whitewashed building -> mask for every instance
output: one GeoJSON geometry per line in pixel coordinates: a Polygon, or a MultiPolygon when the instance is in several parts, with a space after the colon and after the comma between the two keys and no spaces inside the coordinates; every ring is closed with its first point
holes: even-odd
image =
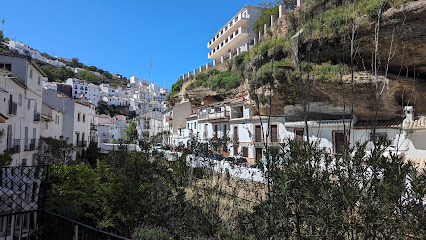
{"type": "Polygon", "coordinates": [[[101,95],[100,86],[89,83],[89,85],[85,80],[81,80],[73,78],[70,78],[66,80],[66,84],[70,85],[72,88],[72,98],[82,100],[80,101],[88,102],[95,105],[96,106],[98,106],[98,103],[101,99],[101,95]]]}
{"type": "Polygon", "coordinates": [[[87,148],[89,141],[97,141],[96,128],[98,124],[98,118],[95,111],[95,107],[93,104],[81,102],[70,98],[64,94],[50,90],[45,90],[43,93],[43,103],[48,105],[63,112],[64,115],[63,122],[62,136],[66,138],[68,142],[73,144],[76,148],[76,151],[72,158],[75,159],[77,155],[81,154],[83,149],[87,148]]]}
{"type": "Polygon", "coordinates": [[[4,134],[3,139],[0,139],[0,152],[7,151],[12,152],[12,166],[37,164],[35,157],[40,138],[40,126],[42,101],[42,78],[46,76],[41,69],[33,62],[25,58],[18,57],[0,56],[0,98],[3,104],[0,104],[0,129],[4,134]],[[9,71],[8,73],[4,69],[9,71]]]}
{"type": "Polygon", "coordinates": [[[59,139],[62,135],[63,125],[63,121],[64,115],[62,111],[58,109],[52,107],[44,103],[42,104],[41,115],[41,132],[40,134],[42,138],[50,138],[59,139]]]}

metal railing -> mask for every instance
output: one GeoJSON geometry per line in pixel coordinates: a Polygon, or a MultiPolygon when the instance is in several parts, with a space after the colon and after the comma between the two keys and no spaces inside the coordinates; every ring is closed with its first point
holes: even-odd
{"type": "Polygon", "coordinates": [[[78,141],[77,143],[77,147],[86,147],[87,145],[87,141],[78,141]]]}
{"type": "Polygon", "coordinates": [[[35,122],[39,122],[41,118],[41,114],[37,112],[35,112],[34,115],[33,121],[35,122]]]}
{"type": "Polygon", "coordinates": [[[36,139],[34,138],[35,139],[31,139],[29,146],[30,151],[31,150],[35,150],[36,146],[36,139]]]}
{"type": "Polygon", "coordinates": [[[8,147],[8,151],[13,153],[18,152],[22,151],[21,150],[21,146],[20,139],[13,139],[12,145],[11,143],[8,147]]]}
{"type": "Polygon", "coordinates": [[[47,240],[54,239],[54,240],[61,239],[70,239],[77,240],[81,239],[100,240],[130,240],[130,239],[110,233],[100,230],[60,215],[54,213],[49,211],[45,211],[43,215],[42,223],[41,224],[44,228],[43,235],[43,239],[47,240]]]}
{"type": "Polygon", "coordinates": [[[11,115],[16,115],[17,113],[17,103],[12,101],[9,101],[9,105],[8,114],[11,115]]]}

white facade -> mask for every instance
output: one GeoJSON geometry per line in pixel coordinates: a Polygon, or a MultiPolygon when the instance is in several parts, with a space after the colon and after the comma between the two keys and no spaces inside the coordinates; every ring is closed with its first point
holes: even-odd
{"type": "Polygon", "coordinates": [[[50,138],[59,139],[61,135],[62,137],[63,123],[63,112],[48,105],[43,103],[41,111],[42,115],[41,132],[41,137],[46,138],[50,138]]]}
{"type": "Polygon", "coordinates": [[[257,20],[260,9],[259,7],[251,6],[247,5],[241,10],[219,30],[207,44],[207,48],[212,49],[208,54],[208,58],[213,60],[218,63],[222,62],[230,57],[230,54],[238,54],[241,52],[247,51],[250,46],[249,40],[255,37],[253,30],[253,23],[257,20]]]}
{"type": "Polygon", "coordinates": [[[49,59],[43,56],[40,52],[21,42],[17,42],[12,40],[9,40],[6,44],[10,50],[16,51],[21,55],[27,56],[40,61],[57,67],[66,66],[63,62],[61,62],[56,59],[55,60],[49,59]]]}
{"type": "Polygon", "coordinates": [[[97,85],[91,84],[87,84],[87,82],[86,81],[77,79],[70,78],[66,80],[66,84],[71,85],[72,87],[72,98],[79,99],[85,102],[87,102],[93,104],[97,106],[99,101],[101,100],[101,94],[100,87],[97,85]]]}
{"type": "Polygon", "coordinates": [[[14,76],[10,76],[7,72],[0,71],[0,98],[3,102],[0,107],[0,128],[4,135],[0,144],[0,152],[7,151],[12,152],[12,161],[11,166],[26,165],[32,165],[37,164],[34,156],[37,152],[37,148],[40,138],[40,131],[42,88],[42,83],[41,78],[45,76],[38,66],[25,58],[21,58],[0,56],[0,64],[10,64],[14,76]],[[15,77],[19,77],[19,80],[15,77]]]}
{"type": "Polygon", "coordinates": [[[63,112],[64,113],[63,122],[62,136],[68,139],[68,143],[72,143],[76,148],[76,154],[72,155],[74,160],[77,154],[81,154],[82,150],[87,147],[88,143],[92,140],[97,141],[96,127],[98,124],[98,118],[95,111],[95,107],[93,104],[76,101],[61,93],[50,90],[45,90],[43,93],[43,102],[50,106],[63,112]]]}

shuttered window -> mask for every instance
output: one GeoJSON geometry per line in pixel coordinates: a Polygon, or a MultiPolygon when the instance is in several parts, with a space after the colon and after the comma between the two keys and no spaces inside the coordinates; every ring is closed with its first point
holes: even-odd
{"type": "Polygon", "coordinates": [[[256,125],[255,128],[255,142],[261,142],[261,127],[260,125],[256,125]]]}
{"type": "Polygon", "coordinates": [[[271,125],[271,142],[278,142],[278,138],[277,125],[271,125]]]}

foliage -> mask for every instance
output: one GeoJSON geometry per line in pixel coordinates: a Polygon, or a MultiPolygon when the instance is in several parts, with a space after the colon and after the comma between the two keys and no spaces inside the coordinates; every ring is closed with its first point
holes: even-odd
{"type": "Polygon", "coordinates": [[[186,90],[191,90],[201,86],[208,88],[212,90],[223,90],[228,91],[239,86],[241,82],[241,74],[230,71],[221,72],[216,70],[215,72],[214,70],[207,73],[202,73],[198,75],[196,81],[187,86],[186,90]]]}
{"type": "Polygon", "coordinates": [[[135,120],[130,120],[128,124],[128,125],[124,131],[125,131],[125,137],[126,143],[134,143],[139,137],[138,138],[137,124],[135,120]]]}
{"type": "Polygon", "coordinates": [[[109,205],[105,194],[109,189],[109,184],[101,181],[98,171],[85,164],[80,164],[67,166],[60,164],[55,165],[51,165],[49,169],[49,181],[52,183],[49,191],[46,205],[49,210],[82,222],[91,223],[96,226],[98,222],[102,221],[104,216],[108,214],[108,209],[109,205]]]}
{"type": "Polygon", "coordinates": [[[99,78],[92,72],[88,70],[84,69],[86,70],[81,71],[76,74],[76,77],[83,80],[86,80],[90,83],[94,83],[92,84],[99,85],[100,83],[99,78]]]}
{"type": "Polygon", "coordinates": [[[167,229],[147,226],[143,226],[143,227],[136,228],[135,232],[132,235],[132,239],[137,240],[169,240],[171,237],[166,230],[167,229]]]}
{"type": "Polygon", "coordinates": [[[83,154],[83,158],[87,164],[88,163],[92,168],[95,168],[97,164],[97,161],[99,157],[99,154],[100,148],[98,148],[98,143],[95,141],[90,141],[90,142],[87,148],[84,152],[83,154]]]}
{"type": "Polygon", "coordinates": [[[363,0],[355,1],[353,7],[351,3],[347,6],[348,2],[337,0],[330,1],[320,0],[308,2],[307,7],[299,10],[304,14],[299,14],[299,19],[295,22],[301,27],[304,25],[305,30],[301,37],[306,38],[311,38],[315,39],[324,38],[333,38],[341,35],[348,31],[351,27],[351,23],[353,19],[359,19],[363,16],[367,16],[367,20],[372,21],[376,21],[379,8],[382,7],[383,12],[391,7],[398,8],[403,4],[414,0],[383,0],[383,5],[380,4],[381,0],[363,0]]]}
{"type": "Polygon", "coordinates": [[[76,68],[85,68],[86,66],[86,65],[78,61],[80,60],[77,58],[72,58],[72,61],[70,63],[66,63],[71,67],[76,68]]]}
{"type": "Polygon", "coordinates": [[[50,137],[41,139],[42,143],[38,155],[38,162],[41,164],[69,164],[72,160],[72,155],[75,149],[72,143],[68,143],[68,138],[65,139],[63,136],[60,136],[58,140],[50,137]]]}
{"type": "MultiPolygon", "coordinates": [[[[2,151],[4,152],[0,154],[0,167],[5,166],[9,166],[12,161],[12,159],[9,152],[5,151],[2,151]]],[[[1,144],[1,139],[2,139],[4,135],[4,131],[2,130],[0,130],[0,142],[1,144]]]]}
{"type": "Polygon", "coordinates": [[[119,109],[118,111],[118,106],[112,105],[108,105],[104,104],[106,105],[99,105],[97,109],[99,115],[103,114],[110,115],[112,117],[113,117],[120,114],[119,109]]]}
{"type": "Polygon", "coordinates": [[[271,78],[276,79],[277,79],[281,82],[282,80],[287,78],[286,75],[286,70],[284,69],[278,68],[278,66],[290,66],[292,65],[291,60],[292,59],[286,58],[279,61],[273,62],[268,62],[261,66],[257,72],[258,76],[258,79],[263,85],[271,82],[271,78]]]}
{"type": "Polygon", "coordinates": [[[73,71],[68,68],[64,67],[65,66],[59,67],[55,67],[49,64],[47,64],[40,67],[47,76],[49,81],[51,82],[54,81],[58,82],[62,82],[68,79],[68,78],[72,78],[76,76],[75,75],[73,71]]]}
{"type": "Polygon", "coordinates": [[[286,9],[293,9],[296,5],[294,0],[277,0],[273,1],[263,1],[258,4],[261,9],[259,13],[259,15],[256,21],[253,26],[253,30],[257,35],[259,31],[264,31],[264,24],[270,24],[271,15],[276,15],[278,16],[279,11],[278,7],[280,4],[284,5],[285,10],[286,9]]]}
{"type": "MultiPolygon", "coordinates": [[[[249,228],[241,227],[245,231],[249,231],[260,239],[322,239],[326,238],[335,239],[387,239],[392,238],[403,239],[409,234],[420,236],[424,231],[418,223],[425,219],[424,208],[418,195],[409,186],[424,183],[424,174],[420,179],[410,164],[404,163],[402,159],[395,154],[385,158],[383,153],[390,143],[385,141],[380,142],[375,146],[370,154],[366,155],[366,144],[358,144],[352,148],[345,148],[342,155],[334,157],[326,149],[319,147],[318,142],[302,143],[295,141],[289,141],[282,146],[281,151],[267,153],[267,165],[265,173],[269,180],[271,188],[270,197],[255,208],[255,212],[250,217],[251,224],[249,228]],[[412,183],[408,184],[406,179],[411,179],[412,183]]],[[[417,193],[424,194],[424,189],[417,193]]]]}
{"type": "Polygon", "coordinates": [[[181,91],[183,84],[183,79],[179,78],[181,79],[178,79],[173,85],[172,83],[172,88],[170,93],[168,94],[167,98],[168,100],[172,97],[179,93],[181,91]]]}

